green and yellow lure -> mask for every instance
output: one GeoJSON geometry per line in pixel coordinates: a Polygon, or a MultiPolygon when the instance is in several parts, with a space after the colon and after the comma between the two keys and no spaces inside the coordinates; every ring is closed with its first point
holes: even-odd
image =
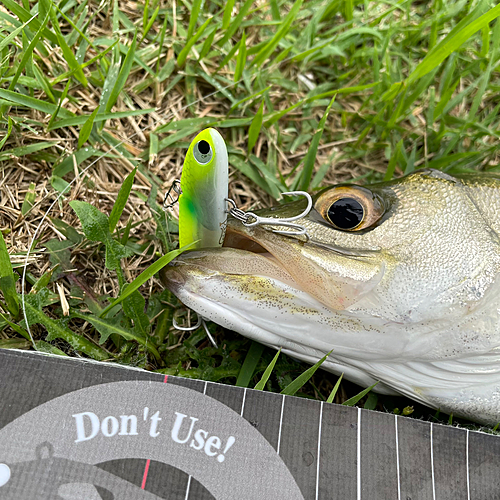
{"type": "Polygon", "coordinates": [[[198,240],[200,240],[193,248],[221,247],[225,236],[227,220],[228,177],[228,156],[224,140],[217,130],[210,128],[200,132],[192,142],[187,152],[183,166],[180,185],[182,193],[179,197],[179,243],[181,247],[198,240]]]}

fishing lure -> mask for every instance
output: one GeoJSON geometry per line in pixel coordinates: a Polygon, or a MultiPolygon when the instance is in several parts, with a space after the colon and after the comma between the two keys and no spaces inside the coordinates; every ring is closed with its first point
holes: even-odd
{"type": "Polygon", "coordinates": [[[193,248],[220,247],[224,240],[227,221],[227,204],[225,200],[228,196],[228,156],[225,143],[218,131],[212,128],[208,128],[199,133],[192,142],[187,152],[183,166],[180,183],[179,210],[179,243],[181,247],[199,240],[193,248]]]}
{"type": "MultiPolygon", "coordinates": [[[[196,242],[193,248],[221,247],[223,243],[227,224],[227,215],[230,214],[248,227],[259,225],[270,229],[276,233],[291,236],[307,235],[306,229],[295,221],[307,215],[312,207],[312,197],[307,193],[302,191],[283,193],[290,195],[301,195],[307,197],[307,208],[299,215],[286,218],[270,218],[258,216],[252,212],[245,212],[238,208],[235,202],[228,198],[228,159],[227,150],[222,136],[212,127],[199,133],[189,146],[184,162],[180,181],[175,180],[166,194],[164,201],[164,209],[171,209],[177,202],[179,206],[179,243],[180,247],[196,242]],[[285,228],[286,230],[275,229],[277,227],[285,228]],[[178,194],[177,199],[173,193],[178,194]]],[[[180,331],[193,331],[203,325],[209,339],[216,348],[217,346],[202,316],[198,316],[196,325],[186,327],[179,325],[173,317],[173,326],[180,331]]]]}

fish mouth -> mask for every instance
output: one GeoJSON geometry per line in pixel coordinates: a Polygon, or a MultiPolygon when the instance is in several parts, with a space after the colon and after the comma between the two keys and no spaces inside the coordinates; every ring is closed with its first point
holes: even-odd
{"type": "Polygon", "coordinates": [[[222,248],[212,248],[189,251],[174,259],[161,275],[162,281],[174,293],[179,292],[180,287],[185,286],[192,272],[197,275],[206,274],[206,278],[221,275],[244,276],[255,275],[274,279],[284,282],[297,289],[300,287],[279,260],[272,252],[270,248],[265,247],[265,238],[259,238],[254,234],[260,231],[249,231],[244,226],[238,227],[234,224],[228,223],[225,237],[222,248]]]}
{"type": "MultiPolygon", "coordinates": [[[[241,287],[245,287],[251,280],[260,278],[268,281],[268,294],[272,298],[276,287],[286,286],[292,293],[305,292],[314,303],[323,305],[332,311],[343,311],[355,303],[363,296],[370,292],[381,280],[385,272],[384,266],[367,258],[340,252],[329,246],[315,244],[304,236],[291,236],[275,233],[269,229],[257,226],[247,227],[234,219],[229,219],[223,247],[197,250],[184,253],[173,261],[162,273],[162,280],[167,287],[180,298],[183,288],[194,290],[201,288],[195,284],[209,279],[223,281],[239,282],[241,287]]],[[[261,300],[265,300],[263,292],[261,300]]]]}

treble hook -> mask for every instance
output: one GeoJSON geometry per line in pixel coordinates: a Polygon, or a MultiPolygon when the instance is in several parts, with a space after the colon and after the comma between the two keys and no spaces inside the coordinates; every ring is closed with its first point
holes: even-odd
{"type": "Polygon", "coordinates": [[[283,192],[282,195],[300,195],[306,197],[307,201],[307,207],[303,212],[296,216],[280,218],[278,217],[261,217],[252,212],[246,212],[238,208],[234,200],[226,198],[226,201],[230,203],[233,206],[229,209],[229,213],[247,227],[252,227],[257,225],[280,226],[292,229],[294,231],[287,231],[275,229],[271,229],[271,231],[277,234],[292,236],[296,236],[305,235],[309,239],[306,228],[302,225],[293,223],[293,221],[300,219],[308,215],[312,208],[313,203],[311,195],[304,191],[283,192]]]}
{"type": "Polygon", "coordinates": [[[172,324],[174,328],[180,331],[194,331],[198,329],[201,325],[203,320],[201,316],[198,316],[198,319],[196,325],[188,327],[184,327],[179,325],[176,320],[174,315],[172,319],[172,324]]]}
{"type": "Polygon", "coordinates": [[[175,179],[166,193],[164,197],[163,206],[164,211],[172,208],[178,201],[179,197],[182,193],[180,180],[175,179]],[[177,195],[176,199],[172,194],[172,191],[177,195]]]}
{"type": "Polygon", "coordinates": [[[172,324],[174,328],[180,331],[194,331],[198,329],[202,324],[205,331],[210,341],[215,348],[218,348],[218,346],[210,332],[206,323],[205,317],[198,316],[197,323],[193,326],[187,327],[183,327],[178,324],[174,316],[172,319],[172,324]]]}

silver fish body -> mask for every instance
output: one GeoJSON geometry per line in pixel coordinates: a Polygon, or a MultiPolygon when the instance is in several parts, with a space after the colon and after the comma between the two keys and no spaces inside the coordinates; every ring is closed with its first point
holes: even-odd
{"type": "MultiPolygon", "coordinates": [[[[500,176],[478,174],[455,177],[433,170],[422,170],[396,181],[365,186],[333,186],[315,196],[313,210],[297,223],[306,226],[309,237],[275,234],[269,226],[248,228],[231,219],[223,248],[202,250],[181,255],[163,272],[163,280],[184,304],[210,320],[297,358],[313,363],[333,349],[323,367],[363,386],[380,381],[375,390],[385,394],[402,394],[434,408],[488,424],[500,422],[500,176]],[[356,224],[341,218],[341,214],[350,217],[361,205],[364,219],[357,227],[339,227],[335,224],[356,224]],[[347,210],[340,206],[347,200],[347,210]]],[[[277,208],[260,211],[261,216],[288,217],[303,211],[304,202],[294,202],[277,208]]]]}

